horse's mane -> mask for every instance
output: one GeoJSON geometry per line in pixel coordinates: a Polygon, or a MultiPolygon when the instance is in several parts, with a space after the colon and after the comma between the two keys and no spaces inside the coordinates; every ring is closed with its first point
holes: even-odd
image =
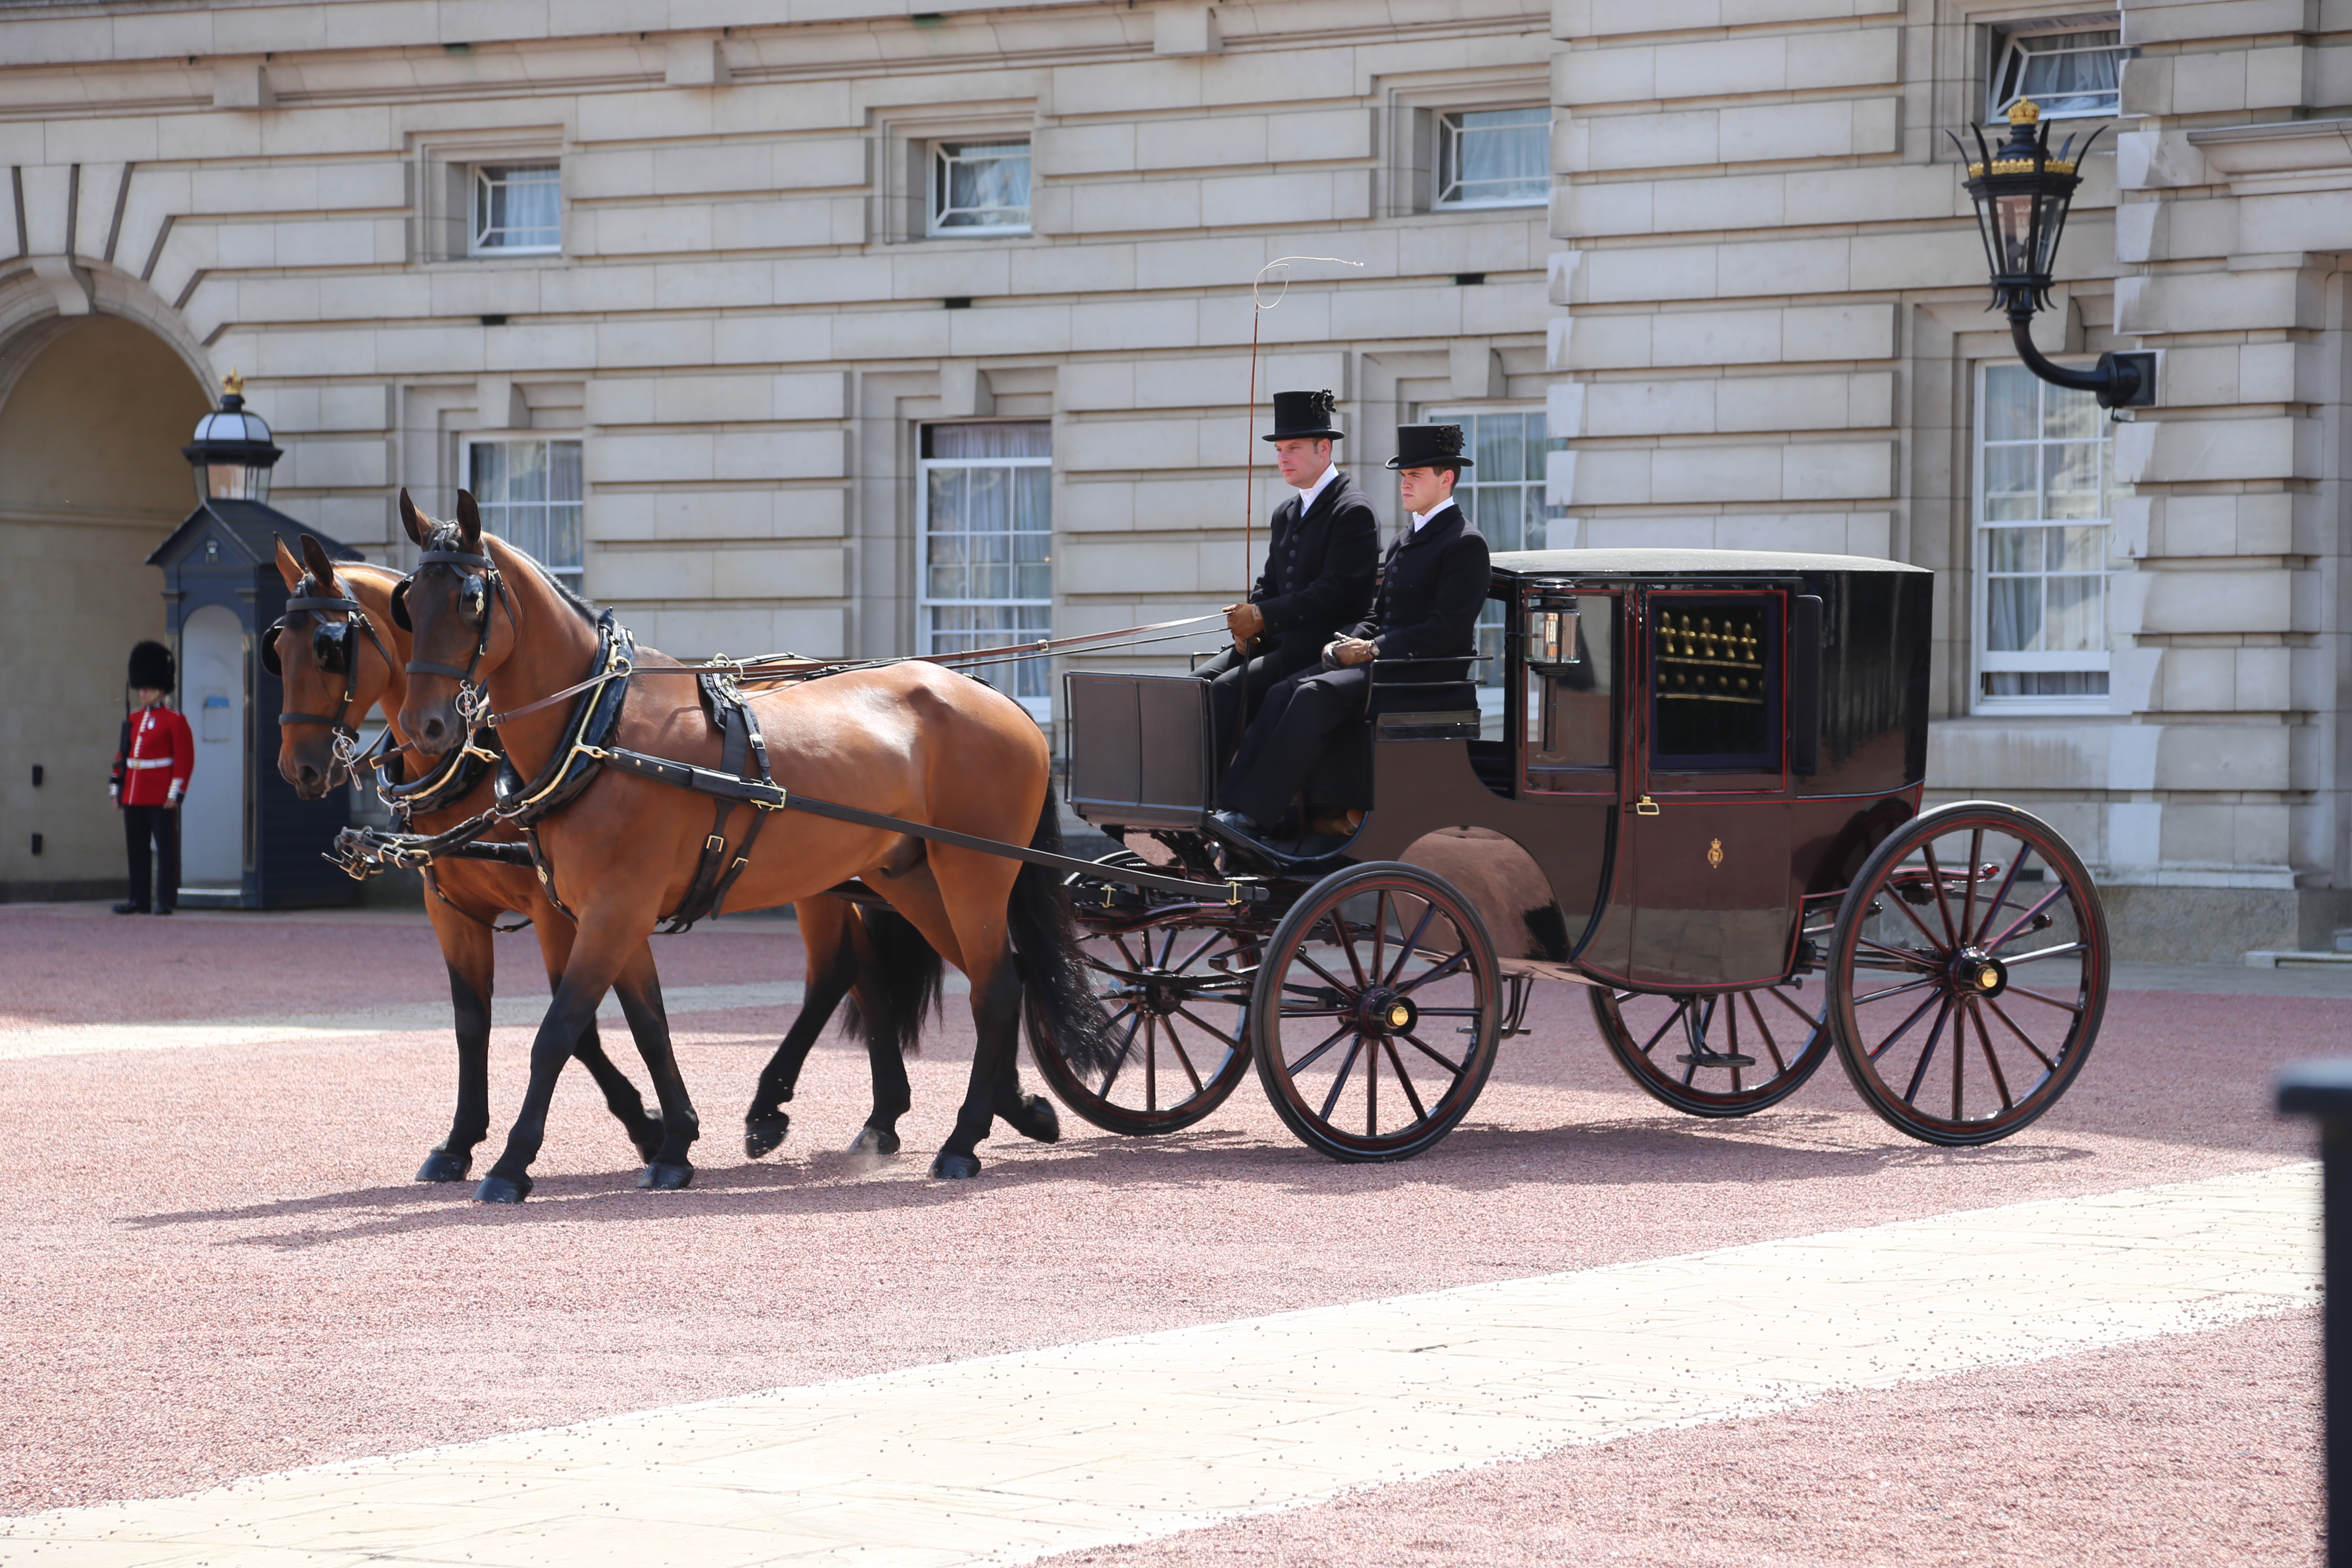
{"type": "MultiPolygon", "coordinates": [[[[557,578],[531,554],[501,536],[499,542],[506,552],[515,556],[533,571],[542,584],[578,615],[583,621],[593,626],[598,617],[597,608],[592,602],[557,578]]],[[[464,552],[461,526],[452,521],[437,523],[424,548],[432,551],[464,552]]]]}

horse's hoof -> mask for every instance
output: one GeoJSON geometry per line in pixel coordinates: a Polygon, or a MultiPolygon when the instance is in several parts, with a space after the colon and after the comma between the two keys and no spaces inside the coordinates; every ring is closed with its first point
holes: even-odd
{"type": "Polygon", "coordinates": [[[934,1178],[944,1180],[968,1180],[977,1177],[981,1170],[981,1163],[974,1155],[958,1154],[943,1151],[932,1162],[929,1173],[934,1178]]]}
{"type": "Polygon", "coordinates": [[[1025,1138],[1044,1143],[1054,1143],[1059,1141],[1061,1131],[1057,1111],[1052,1103],[1041,1096],[1032,1095],[1023,1100],[1015,1111],[1001,1113],[1002,1119],[1025,1138]]]}
{"type": "MultiPolygon", "coordinates": [[[[748,1116],[745,1121],[744,1150],[748,1158],[758,1159],[774,1151],[785,1142],[790,1123],[789,1114],[779,1111],[762,1115],[748,1116]]],[[[646,1157],[651,1160],[651,1151],[646,1157]]]]}
{"type": "Polygon", "coordinates": [[[641,1119],[634,1127],[630,1134],[631,1140],[642,1161],[649,1163],[655,1159],[663,1145],[665,1131],[662,1121],[657,1112],[641,1119]]]}
{"type": "Polygon", "coordinates": [[[534,1184],[528,1175],[515,1180],[494,1174],[487,1176],[478,1186],[473,1199],[478,1203],[519,1205],[526,1200],[534,1184]]]}
{"type": "Polygon", "coordinates": [[[636,1183],[638,1189],[651,1191],[679,1191],[688,1187],[693,1178],[695,1169],[689,1164],[656,1163],[647,1165],[636,1183]]]}
{"type": "Polygon", "coordinates": [[[418,1182],[447,1184],[464,1180],[470,1171],[471,1154],[457,1154],[445,1148],[437,1147],[431,1151],[414,1178],[418,1182]]]}
{"type": "Polygon", "coordinates": [[[850,1154],[875,1157],[888,1157],[898,1155],[902,1146],[902,1141],[895,1131],[867,1123],[862,1127],[846,1150],[850,1154]]]}

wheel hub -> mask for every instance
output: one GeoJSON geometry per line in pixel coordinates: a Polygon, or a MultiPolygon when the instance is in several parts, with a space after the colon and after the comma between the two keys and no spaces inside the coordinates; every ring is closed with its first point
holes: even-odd
{"type": "Polygon", "coordinates": [[[1990,998],[1999,996],[2006,988],[2008,978],[2006,968],[1998,959],[1978,948],[1971,947],[1961,950],[1948,963],[1948,974],[1953,987],[1960,994],[1990,998]]]}
{"type": "Polygon", "coordinates": [[[1357,1022],[1365,1032],[1381,1037],[1404,1035],[1412,1032],[1418,1021],[1418,1009],[1410,998],[1383,987],[1374,987],[1362,994],[1356,1006],[1357,1022]]]}

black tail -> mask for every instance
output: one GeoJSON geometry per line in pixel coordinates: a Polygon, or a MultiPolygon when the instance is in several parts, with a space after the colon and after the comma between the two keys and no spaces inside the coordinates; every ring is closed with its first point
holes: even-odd
{"type": "Polygon", "coordinates": [[[853,989],[846,1001],[842,1023],[850,1033],[862,1035],[870,1051],[894,1049],[902,1054],[914,1054],[919,1047],[919,1034],[926,1017],[940,1008],[944,968],[940,956],[914,925],[894,910],[861,907],[857,913],[875,960],[871,973],[861,973],[861,980],[870,981],[880,1003],[870,1016],[853,989]]]}
{"type": "MultiPolygon", "coordinates": [[[[1101,1009],[1090,989],[1069,899],[1060,873],[1034,864],[1023,865],[1007,910],[1014,954],[1025,992],[1025,1010],[1034,1049],[1044,1048],[1043,1032],[1062,1058],[1081,1070],[1108,1071],[1119,1053],[1105,1027],[1101,1009]]],[[[1063,852],[1057,796],[1050,784],[1030,847],[1056,855],[1063,852]]]]}

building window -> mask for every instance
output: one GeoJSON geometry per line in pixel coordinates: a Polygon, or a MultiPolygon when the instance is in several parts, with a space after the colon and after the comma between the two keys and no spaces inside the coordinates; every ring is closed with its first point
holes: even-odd
{"type": "Polygon", "coordinates": [[[494,437],[471,438],[467,443],[466,471],[486,530],[533,556],[565,585],[579,589],[583,568],[582,443],[576,439],[494,437]]]}
{"type": "Polygon", "coordinates": [[[560,169],[554,163],[522,164],[478,165],[473,169],[468,253],[473,255],[547,254],[561,250],[560,169]]]}
{"type": "Polygon", "coordinates": [[[1028,232],[1030,227],[1031,151],[1027,139],[979,142],[942,142],[932,144],[929,232],[934,234],[1028,232]]]}
{"type": "Polygon", "coordinates": [[[1549,169],[1551,110],[1542,107],[1444,113],[1437,116],[1438,165],[1436,205],[1443,207],[1540,205],[1548,199],[1550,182],[1549,169]]]}
{"type": "MultiPolygon", "coordinates": [[[[955,654],[1032,643],[1052,637],[1051,425],[1044,422],[926,426],[920,432],[919,497],[921,574],[918,595],[922,652],[955,654]]],[[[1050,661],[1041,658],[976,668],[973,672],[1023,702],[1043,723],[1050,717],[1050,661]]]]}
{"type": "Polygon", "coordinates": [[[2105,710],[2108,687],[2107,569],[2111,482],[2108,426],[2093,395],[2049,385],[2020,364],[1990,364],[1982,369],[1978,451],[1977,655],[1979,706],[2055,707],[2105,710]]]}
{"type": "MultiPolygon", "coordinates": [[[[1546,453],[1565,447],[1565,442],[1547,437],[1545,413],[1539,408],[1439,410],[1423,415],[1426,422],[1458,424],[1464,427],[1466,451],[1474,464],[1459,475],[1454,493],[1455,502],[1496,553],[1548,548],[1547,524],[1565,510],[1544,504],[1546,453]]],[[[1478,679],[1498,704],[1504,679],[1504,605],[1498,601],[1486,603],[1478,627],[1478,651],[1488,658],[1478,668],[1478,679]]]]}
{"type": "Polygon", "coordinates": [[[2061,22],[2013,26],[1995,31],[1988,119],[2000,121],[2019,99],[2032,99],[2044,119],[2113,115],[2119,111],[2119,64],[2137,51],[2123,47],[2115,26],[2084,30],[2084,21],[2113,22],[2114,18],[2076,17],[2061,22]]]}

